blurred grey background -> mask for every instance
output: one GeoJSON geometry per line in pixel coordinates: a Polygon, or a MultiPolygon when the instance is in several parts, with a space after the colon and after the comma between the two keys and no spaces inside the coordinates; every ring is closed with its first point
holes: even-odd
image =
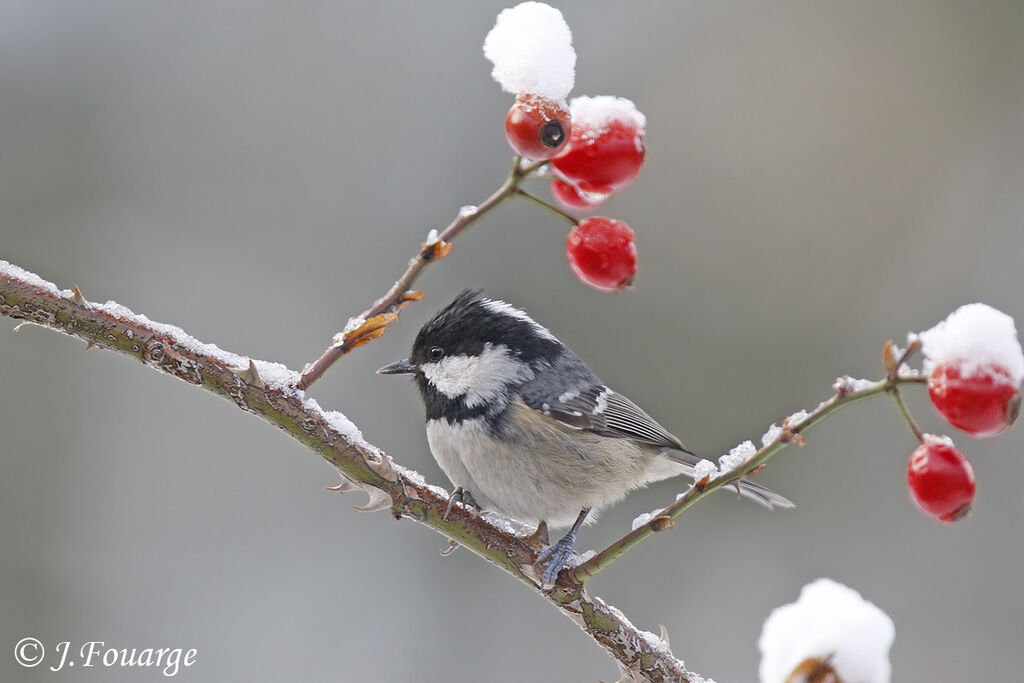
{"type": "MultiPolygon", "coordinates": [[[[427,293],[383,339],[341,361],[311,392],[324,407],[343,411],[392,456],[448,486],[426,449],[420,401],[406,382],[374,375],[374,369],[405,354],[418,326],[460,289],[477,285],[524,308],[700,453],[717,456],[792,412],[825,399],[837,374],[879,377],[881,344],[930,326],[962,303],[982,300],[1024,321],[1020,288],[1024,230],[1024,6],[1021,2],[562,2],[579,57],[575,93],[631,97],[648,116],[648,163],[639,178],[600,211],[629,221],[637,233],[642,268],[635,289],[617,296],[592,291],[577,282],[564,262],[565,225],[525,202],[508,205],[473,228],[419,283],[427,293]]],[[[98,301],[111,299],[233,351],[302,368],[346,321],[389,287],[427,232],[498,186],[511,159],[501,125],[511,98],[491,82],[480,44],[503,3],[48,2],[0,1],[0,256],[98,301]]],[[[610,659],[544,601],[466,552],[440,558],[444,539],[413,523],[351,510],[364,500],[324,492],[338,478],[322,460],[233,405],[73,339],[7,322],[0,339],[0,680],[158,681],[157,670],[22,670],[12,658],[20,637],[124,647],[196,647],[199,661],[177,677],[189,681],[610,681],[617,677],[610,659]]],[[[721,681],[755,681],[761,621],[808,581],[826,575],[856,588],[894,617],[897,634],[892,654],[896,682],[1017,679],[1024,598],[1020,586],[1024,427],[989,441],[953,434],[974,463],[980,487],[973,516],[948,528],[916,511],[905,492],[905,465],[914,443],[890,401],[878,400],[842,412],[771,463],[761,480],[799,502],[797,511],[768,514],[725,494],[707,502],[592,582],[592,589],[651,631],[662,621],[690,668],[721,681]]],[[[669,502],[684,483],[667,482],[630,496],[581,534],[580,548],[601,548],[627,530],[633,516],[669,502]]],[[[907,394],[926,430],[949,431],[918,390],[907,394]]]]}

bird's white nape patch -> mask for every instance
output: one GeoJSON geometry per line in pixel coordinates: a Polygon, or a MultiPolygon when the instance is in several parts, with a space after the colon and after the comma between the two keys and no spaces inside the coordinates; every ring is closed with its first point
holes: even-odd
{"type": "Polygon", "coordinates": [[[556,337],[546,328],[535,321],[527,314],[523,311],[514,307],[506,302],[498,300],[486,299],[481,301],[482,306],[493,313],[500,314],[515,318],[529,323],[533,329],[539,336],[552,341],[558,341],[556,337]]]}
{"type": "Polygon", "coordinates": [[[528,365],[514,357],[504,345],[494,345],[487,343],[480,354],[475,356],[459,355],[448,356],[439,361],[421,364],[420,368],[427,380],[440,392],[449,398],[464,397],[467,407],[475,407],[494,400],[507,390],[507,386],[533,378],[533,373],[528,365]]]}

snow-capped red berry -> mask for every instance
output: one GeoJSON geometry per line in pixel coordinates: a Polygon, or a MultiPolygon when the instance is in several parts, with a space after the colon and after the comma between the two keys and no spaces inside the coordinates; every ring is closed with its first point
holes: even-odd
{"type": "Polygon", "coordinates": [[[520,95],[507,114],[505,125],[507,141],[516,152],[531,160],[541,160],[550,159],[561,151],[569,137],[570,127],[570,113],[564,104],[534,95],[520,95]]]}
{"type": "Polygon", "coordinates": [[[1024,374],[1024,355],[1017,337],[1013,318],[984,304],[976,303],[960,307],[943,321],[919,335],[924,356],[924,369],[928,377],[928,388],[933,404],[951,424],[975,436],[991,436],[1007,428],[1015,420],[1020,404],[1019,388],[1024,374]]]}
{"type": "Polygon", "coordinates": [[[602,217],[590,217],[582,221],[570,231],[567,242],[567,255],[571,268],[584,283],[601,290],[614,291],[632,283],[637,270],[637,256],[633,232],[625,222],[602,217]]]}
{"type": "Polygon", "coordinates": [[[948,437],[925,434],[921,444],[910,457],[907,474],[910,493],[916,504],[925,512],[944,522],[952,522],[968,514],[975,492],[975,481],[972,467],[964,454],[957,449],[948,437]]]}
{"type": "Polygon", "coordinates": [[[996,435],[1010,426],[1015,420],[1020,410],[1021,396],[1006,370],[997,366],[986,366],[972,376],[962,377],[961,364],[945,363],[934,367],[928,379],[928,391],[933,404],[950,424],[974,436],[985,437],[996,435]]]}
{"type": "Polygon", "coordinates": [[[628,99],[609,96],[574,98],[570,104],[573,126],[566,149],[552,160],[551,164],[557,174],[582,190],[607,194],[626,185],[636,177],[644,161],[645,118],[628,99]]]}
{"type": "Polygon", "coordinates": [[[551,181],[550,188],[555,199],[566,208],[584,211],[592,209],[604,203],[610,195],[583,191],[557,178],[551,181]]]}

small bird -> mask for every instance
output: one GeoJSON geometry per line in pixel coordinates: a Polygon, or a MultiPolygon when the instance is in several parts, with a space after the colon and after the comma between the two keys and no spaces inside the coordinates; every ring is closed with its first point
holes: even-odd
{"type": "MultiPolygon", "coordinates": [[[[702,459],[626,397],[608,388],[584,362],[545,328],[522,311],[502,301],[487,298],[478,290],[465,290],[423,326],[416,337],[410,357],[378,369],[379,374],[412,374],[425,406],[428,443],[436,460],[456,488],[450,505],[458,499],[530,524],[571,527],[563,538],[540,553],[536,564],[547,563],[541,580],[549,587],[574,553],[575,537],[589,514],[620,500],[630,491],[649,483],[682,474],[692,475],[694,465],[702,459]]],[[[769,508],[794,506],[789,500],[745,478],[739,481],[737,491],[769,508]]]]}

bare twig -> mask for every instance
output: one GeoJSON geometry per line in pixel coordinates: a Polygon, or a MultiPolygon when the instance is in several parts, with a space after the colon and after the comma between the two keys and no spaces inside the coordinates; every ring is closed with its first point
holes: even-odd
{"type": "Polygon", "coordinates": [[[522,157],[517,157],[503,184],[479,206],[464,207],[448,227],[437,235],[437,241],[428,241],[411,260],[405,273],[398,279],[387,293],[359,316],[350,320],[344,333],[335,337],[334,341],[315,362],[306,367],[296,386],[303,391],[323,375],[330,366],[349,351],[381,335],[388,324],[397,318],[400,309],[404,303],[419,298],[419,293],[410,291],[412,286],[429,264],[445,256],[452,242],[470,226],[510,197],[518,193],[519,186],[522,181],[545,166],[548,162],[544,161],[523,165],[522,157]],[[363,330],[368,323],[373,327],[373,336],[367,336],[363,330]]]}
{"type": "Polygon", "coordinates": [[[154,323],[115,304],[90,304],[79,291],[62,290],[30,273],[0,260],[0,314],[75,336],[91,345],[134,357],[150,367],[233,401],[239,408],[277,426],[335,466],[348,482],[332,489],[340,491],[361,489],[370,494],[370,501],[359,510],[389,509],[394,517],[412,519],[429,526],[532,587],[576,623],[615,659],[627,680],[701,682],[702,678],[687,671],[661,638],[633,626],[626,617],[562,573],[553,591],[544,593],[530,574],[536,555],[532,549],[515,535],[512,528],[501,528],[457,504],[446,517],[447,491],[426,484],[420,475],[393,462],[391,458],[360,437],[354,426],[340,413],[325,411],[296,386],[299,375],[281,365],[247,358],[200,343],[176,327],[154,323]]]}

